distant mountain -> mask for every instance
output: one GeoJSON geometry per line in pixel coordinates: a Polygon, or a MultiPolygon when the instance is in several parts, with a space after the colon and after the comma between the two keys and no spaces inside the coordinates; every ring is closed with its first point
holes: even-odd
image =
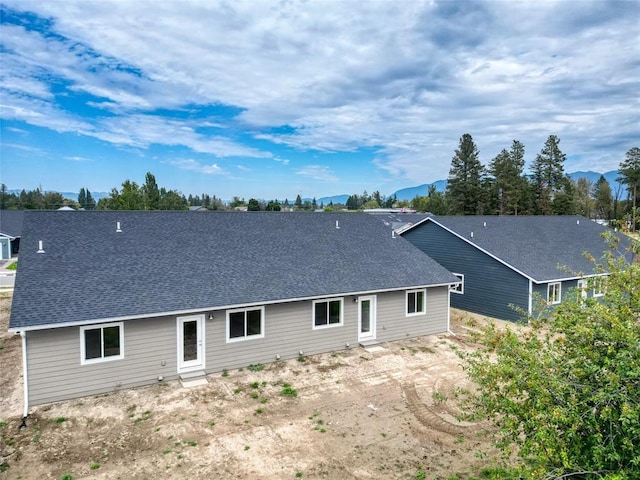
{"type": "MultiPolygon", "coordinates": [[[[616,181],[619,175],[616,169],[603,174],[591,171],[578,171],[567,174],[576,182],[579,178],[584,178],[595,185],[602,174],[610,184],[613,196],[618,194],[618,198],[623,198],[626,193],[625,186],[616,181]]],[[[435,186],[437,192],[442,192],[446,190],[447,180],[439,180],[432,183],[400,189],[390,195],[391,197],[395,195],[398,200],[411,200],[417,196],[426,196],[431,185],[435,186]]],[[[350,195],[348,194],[321,197],[316,199],[317,204],[326,206],[331,203],[345,205],[350,195]]],[[[78,192],[59,192],[65,198],[76,201],[78,197],[78,192]]],[[[104,197],[108,197],[111,193],[103,192],[91,192],[92,197],[97,201],[104,197]]],[[[7,191],[10,193],[20,194],[21,190],[15,189],[7,191]]],[[[313,201],[306,198],[302,201],[313,201]]]]}
{"type": "MultiPolygon", "coordinates": [[[[79,192],[60,192],[63,196],[64,198],[72,200],[77,201],[78,199],[79,192]]],[[[104,192],[91,192],[91,195],[96,202],[100,200],[102,198],[110,196],[110,193],[104,192]]]]}
{"type": "Polygon", "coordinates": [[[619,183],[616,179],[620,176],[617,170],[613,170],[603,174],[591,171],[579,171],[567,174],[576,182],[579,178],[585,178],[590,182],[594,184],[598,181],[601,175],[603,175],[610,185],[612,191],[612,195],[616,196],[616,192],[620,192],[620,196],[623,196],[626,188],[623,184],[619,183]]]}
{"type": "MultiPolygon", "coordinates": [[[[78,199],[79,192],[56,192],[59,193],[66,199],[77,201],[78,199]]],[[[110,193],[104,192],[91,192],[91,195],[96,202],[102,198],[110,196],[110,193]]],[[[6,191],[10,194],[15,194],[19,196],[22,190],[20,189],[11,189],[6,191]]],[[[49,190],[45,190],[45,194],[46,192],[49,190]]]]}
{"type": "Polygon", "coordinates": [[[336,204],[340,204],[345,205],[348,199],[349,195],[346,194],[342,195],[338,195],[323,197],[316,199],[317,204],[326,206],[331,203],[336,204]]]}
{"type": "Polygon", "coordinates": [[[398,200],[411,200],[417,196],[427,196],[428,190],[431,185],[435,186],[436,191],[442,192],[446,189],[447,181],[445,180],[439,180],[430,184],[424,184],[414,187],[410,187],[402,189],[397,191],[393,194],[391,196],[395,195],[398,200]]]}
{"type": "MultiPolygon", "coordinates": [[[[614,197],[618,191],[622,197],[625,191],[625,187],[616,180],[619,175],[617,171],[613,170],[603,174],[591,171],[581,171],[573,172],[568,174],[575,182],[580,178],[584,178],[593,184],[597,182],[602,174],[610,184],[614,197]]],[[[442,192],[446,190],[447,180],[439,180],[430,184],[424,184],[414,187],[410,187],[399,190],[395,193],[398,200],[411,200],[417,196],[427,196],[428,188],[432,185],[436,186],[436,191],[442,192]]]]}

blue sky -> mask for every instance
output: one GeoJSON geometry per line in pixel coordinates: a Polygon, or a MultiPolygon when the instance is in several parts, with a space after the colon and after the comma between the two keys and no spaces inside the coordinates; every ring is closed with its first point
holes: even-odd
{"type": "Polygon", "coordinates": [[[463,133],[471,133],[485,165],[516,138],[525,144],[527,161],[531,163],[551,133],[560,137],[567,171],[588,170],[603,172],[616,169],[629,148],[640,145],[640,1],[544,1],[540,2],[377,0],[199,1],[9,0],[3,3],[0,39],[0,181],[10,188],[65,191],[109,191],[127,179],[143,184],[146,171],[153,172],[159,185],[188,194],[288,199],[379,191],[387,196],[399,189],[446,178],[453,153],[463,133]]]}

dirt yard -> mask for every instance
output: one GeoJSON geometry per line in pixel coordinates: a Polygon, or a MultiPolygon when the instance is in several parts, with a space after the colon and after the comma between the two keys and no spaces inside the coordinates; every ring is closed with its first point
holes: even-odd
{"type": "Polygon", "coordinates": [[[178,381],[32,408],[26,428],[20,429],[22,406],[21,339],[7,332],[10,298],[5,292],[0,300],[0,479],[195,479],[445,479],[478,477],[481,470],[496,455],[486,438],[487,425],[460,423],[454,418],[459,411],[455,401],[456,389],[469,386],[452,346],[471,349],[468,337],[470,316],[454,312],[452,326],[456,336],[445,334],[382,344],[367,350],[360,348],[294,360],[209,375],[209,385],[184,389],[178,381]]]}

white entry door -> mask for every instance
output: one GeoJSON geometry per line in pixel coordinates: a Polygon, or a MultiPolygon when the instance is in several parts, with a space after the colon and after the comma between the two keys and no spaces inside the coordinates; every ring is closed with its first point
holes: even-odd
{"type": "Polygon", "coordinates": [[[196,370],[204,368],[204,315],[194,315],[196,316],[178,317],[177,322],[177,332],[178,372],[182,373],[187,371],[196,370]]]}
{"type": "Polygon", "coordinates": [[[360,341],[376,339],[376,296],[362,296],[358,298],[359,312],[359,333],[358,340],[360,341]]]}

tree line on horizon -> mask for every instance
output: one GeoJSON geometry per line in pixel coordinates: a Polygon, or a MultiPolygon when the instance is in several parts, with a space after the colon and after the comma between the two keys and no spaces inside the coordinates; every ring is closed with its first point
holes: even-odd
{"type": "Polygon", "coordinates": [[[632,147],[618,166],[619,182],[626,186],[626,198],[622,199],[621,186],[615,192],[602,174],[595,184],[584,178],[573,180],[564,171],[566,156],[559,147],[560,139],[551,134],[532,164],[529,173],[525,172],[524,145],[515,139],[509,149],[504,149],[485,166],[480,160],[478,148],[470,134],[464,133],[452,158],[445,192],[439,192],[431,185],[424,194],[411,200],[399,200],[394,196],[387,197],[378,192],[349,195],[344,205],[331,202],[327,205],[297,196],[293,202],[274,199],[267,201],[251,198],[247,201],[236,196],[228,203],[208,194],[186,196],[178,191],[159,187],[153,174],[148,172],[142,185],[128,179],[123,182],[120,189],[113,188],[108,196],[96,202],[89,189],[81,188],[77,201],[67,199],[57,192],[43,192],[40,188],[30,191],[23,190],[18,194],[8,192],[4,183],[0,188],[0,209],[56,209],[64,206],[88,210],[183,210],[193,206],[202,206],[210,210],[224,210],[245,209],[249,211],[314,211],[320,209],[328,211],[399,207],[441,215],[558,215],[579,214],[586,217],[635,223],[640,180],[640,148],[632,147]]]}

